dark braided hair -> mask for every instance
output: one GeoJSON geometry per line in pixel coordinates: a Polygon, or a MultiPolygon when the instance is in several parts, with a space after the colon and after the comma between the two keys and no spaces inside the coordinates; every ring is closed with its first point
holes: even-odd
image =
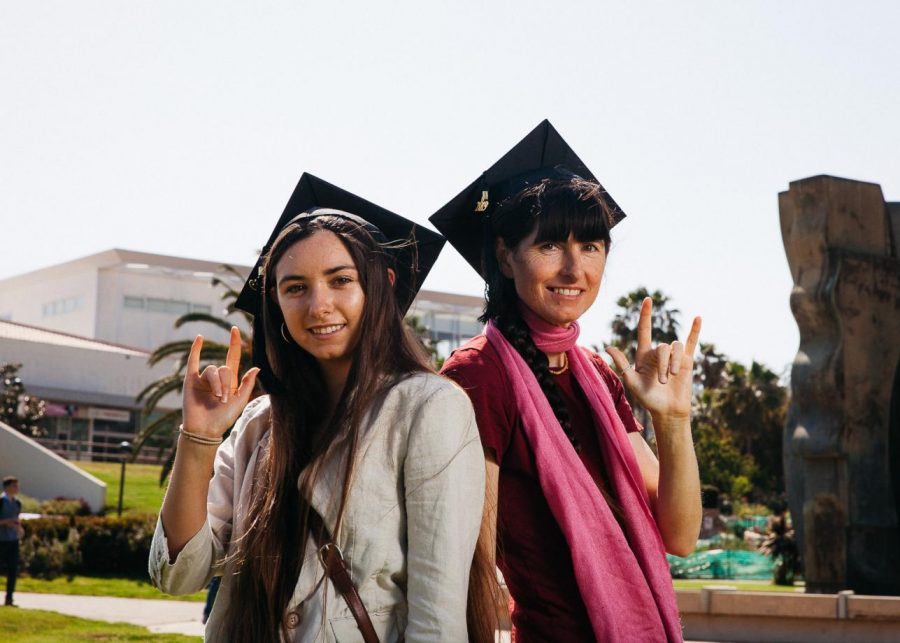
{"type": "Polygon", "coordinates": [[[571,235],[580,242],[603,240],[608,250],[610,238],[609,231],[610,211],[604,199],[602,188],[596,183],[576,177],[564,180],[545,179],[527,187],[497,206],[503,215],[499,225],[485,225],[484,261],[486,284],[486,304],[484,313],[480,319],[484,323],[492,321],[521,356],[534,374],[556,417],[576,451],[580,451],[580,446],[574,436],[568,409],[564,403],[561,390],[550,374],[548,357],[537,348],[519,309],[519,301],[513,281],[502,273],[495,252],[495,240],[500,237],[508,248],[514,249],[537,227],[536,242],[565,242],[571,235]]]}

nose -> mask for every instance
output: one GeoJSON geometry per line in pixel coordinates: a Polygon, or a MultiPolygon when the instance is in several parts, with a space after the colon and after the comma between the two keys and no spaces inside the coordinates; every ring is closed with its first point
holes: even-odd
{"type": "Polygon", "coordinates": [[[583,271],[582,258],[579,252],[571,247],[567,247],[562,258],[562,264],[560,272],[561,276],[571,280],[573,282],[577,281],[582,275],[583,271]]]}
{"type": "Polygon", "coordinates": [[[320,288],[312,287],[309,292],[309,296],[307,300],[308,306],[308,311],[311,316],[318,319],[325,319],[334,310],[332,294],[328,288],[320,288]]]}

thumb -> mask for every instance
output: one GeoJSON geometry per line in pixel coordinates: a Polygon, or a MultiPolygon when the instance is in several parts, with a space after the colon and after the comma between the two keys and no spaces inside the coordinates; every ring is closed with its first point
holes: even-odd
{"type": "Polygon", "coordinates": [[[623,373],[630,367],[630,363],[624,353],[619,349],[613,346],[606,346],[605,351],[612,359],[619,371],[623,373]]]}

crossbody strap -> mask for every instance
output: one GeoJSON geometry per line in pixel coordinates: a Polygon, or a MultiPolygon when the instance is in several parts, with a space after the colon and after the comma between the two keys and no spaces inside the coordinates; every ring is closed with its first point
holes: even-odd
{"type": "Polygon", "coordinates": [[[379,639],[366,609],[354,584],[340,548],[335,544],[320,515],[310,506],[308,523],[318,549],[318,555],[327,575],[344,599],[352,614],[363,637],[364,643],[379,643],[379,639]]]}

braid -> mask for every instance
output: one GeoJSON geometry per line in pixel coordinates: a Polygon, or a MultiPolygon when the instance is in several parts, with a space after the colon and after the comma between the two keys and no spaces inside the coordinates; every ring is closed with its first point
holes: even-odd
{"type": "Polygon", "coordinates": [[[548,356],[537,348],[525,323],[518,311],[516,306],[508,306],[506,312],[497,318],[497,327],[521,356],[532,371],[538,382],[565,434],[577,452],[581,451],[581,446],[575,437],[570,418],[568,409],[563,400],[561,391],[550,374],[548,356]]]}

